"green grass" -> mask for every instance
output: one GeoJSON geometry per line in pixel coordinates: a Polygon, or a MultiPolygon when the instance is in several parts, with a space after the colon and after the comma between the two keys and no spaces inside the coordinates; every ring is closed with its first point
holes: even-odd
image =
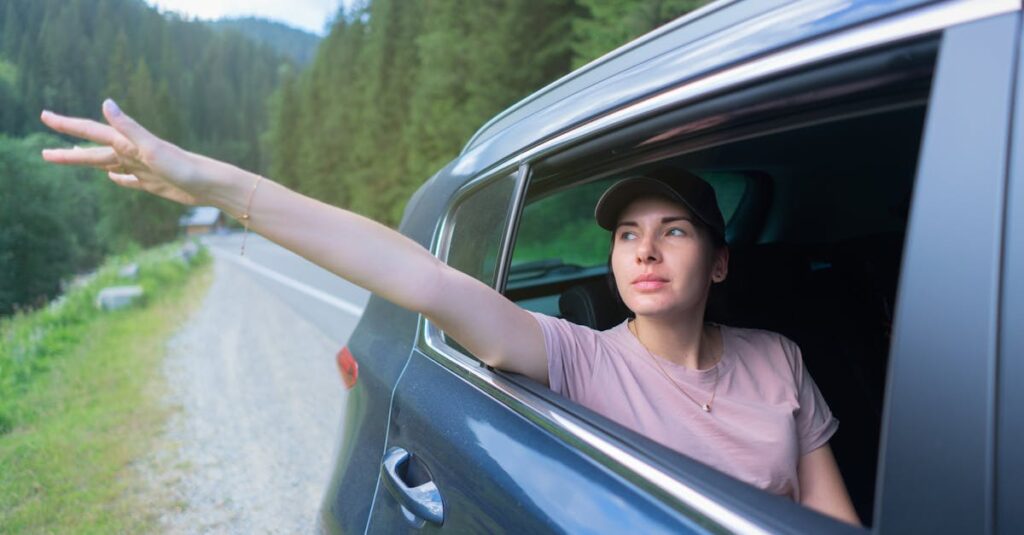
{"type": "Polygon", "coordinates": [[[153,531],[157,515],[172,504],[144,479],[135,465],[155,448],[169,410],[159,401],[164,388],[161,367],[166,341],[199,303],[212,277],[207,254],[188,266],[172,256],[178,248],[171,246],[139,254],[140,283],[149,296],[143,304],[115,312],[98,312],[93,304],[97,290],[116,281],[116,269],[128,260],[122,257],[109,262],[90,283],[71,292],[63,305],[8,319],[0,325],[0,475],[0,533],[141,533],[153,531]]]}

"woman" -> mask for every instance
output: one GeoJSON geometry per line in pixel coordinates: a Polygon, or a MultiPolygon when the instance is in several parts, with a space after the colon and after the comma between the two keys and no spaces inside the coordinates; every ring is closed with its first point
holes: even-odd
{"type": "Polygon", "coordinates": [[[149,133],[107,99],[102,110],[108,124],[43,111],[41,120],[54,130],[97,143],[98,147],[43,150],[43,158],[53,163],[90,166],[106,170],[115,183],[186,204],[214,204],[256,232],[384,298],[427,317],[488,365],[528,376],[666,444],[748,482],[848,522],[859,524],[827,442],[837,424],[804,368],[796,345],[775,333],[703,324],[709,285],[726,277],[729,253],[721,237],[724,225],[710,186],[692,175],[636,178],[614,185],[599,202],[596,213],[599,225],[614,232],[610,264],[620,297],[636,318],[608,331],[596,331],[524,310],[485,284],[440,262],[418,244],[380,224],[350,212],[318,202],[237,167],[184,150],[149,133]]]}

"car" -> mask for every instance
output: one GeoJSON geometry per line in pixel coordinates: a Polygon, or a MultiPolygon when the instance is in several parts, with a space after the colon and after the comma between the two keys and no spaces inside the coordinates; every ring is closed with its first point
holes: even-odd
{"type": "Polygon", "coordinates": [[[606,285],[609,235],[593,222],[594,203],[608,184],[654,166],[687,169],[713,184],[726,219],[731,258],[728,280],[712,289],[707,316],[715,322],[778,331],[800,344],[807,367],[841,425],[830,443],[864,528],[853,527],[738,480],[627,429],[523,376],[488,367],[425,318],[374,296],[338,360],[351,388],[335,468],[317,520],[322,532],[703,533],[1024,533],[1024,288],[1024,90],[1020,1],[833,0],[785,2],[724,0],[706,6],[619,48],[529,96],[483,125],[455,159],[424,183],[408,204],[399,229],[448,264],[492,286],[522,307],[602,329],[623,320],[623,312],[606,285]]]}

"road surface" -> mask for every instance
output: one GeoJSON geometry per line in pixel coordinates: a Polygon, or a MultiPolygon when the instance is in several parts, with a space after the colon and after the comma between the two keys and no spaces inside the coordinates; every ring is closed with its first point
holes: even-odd
{"type": "Polygon", "coordinates": [[[178,408],[167,429],[167,448],[154,454],[151,478],[178,505],[160,519],[161,528],[172,533],[312,533],[315,516],[331,473],[346,396],[333,356],[347,341],[368,298],[368,293],[256,235],[249,234],[245,257],[239,257],[240,235],[216,236],[203,239],[215,256],[215,279],[199,310],[171,340],[164,371],[170,385],[168,403],[178,408]]]}

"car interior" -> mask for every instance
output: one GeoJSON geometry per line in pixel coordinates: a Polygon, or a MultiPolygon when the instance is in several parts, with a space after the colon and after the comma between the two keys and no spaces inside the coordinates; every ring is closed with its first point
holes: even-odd
{"type": "MultiPolygon", "coordinates": [[[[689,109],[691,121],[667,117],[640,125],[616,141],[621,150],[603,149],[598,141],[559,161],[536,166],[517,228],[505,294],[521,306],[602,330],[624,321],[626,312],[606,281],[610,235],[593,222],[593,204],[608,185],[653,166],[687,169],[714,185],[726,222],[731,256],[727,280],[712,287],[705,319],[729,325],[774,330],[794,340],[801,348],[805,364],[841,425],[830,442],[858,514],[866,525],[871,525],[887,366],[904,240],[927,104],[934,43],[916,43],[904,50],[883,52],[890,63],[874,57],[857,58],[845,66],[851,70],[800,75],[809,88],[803,92],[789,80],[780,81],[786,102],[763,116],[770,94],[760,87],[746,108],[727,102],[732,111],[718,122],[707,121],[708,111],[689,109]],[[885,74],[894,56],[921,66],[900,82],[851,88],[847,78],[868,82],[885,74]],[[850,88],[822,96],[822,80],[833,80],[825,88],[850,88]],[[850,66],[859,63],[875,70],[867,77],[850,66]],[[703,119],[705,128],[687,126],[703,119]],[[707,124],[722,125],[708,134],[707,124]],[[801,94],[819,96],[801,101],[801,94]]],[[[629,434],[590,412],[569,402],[561,404],[605,428],[629,434]]]]}

